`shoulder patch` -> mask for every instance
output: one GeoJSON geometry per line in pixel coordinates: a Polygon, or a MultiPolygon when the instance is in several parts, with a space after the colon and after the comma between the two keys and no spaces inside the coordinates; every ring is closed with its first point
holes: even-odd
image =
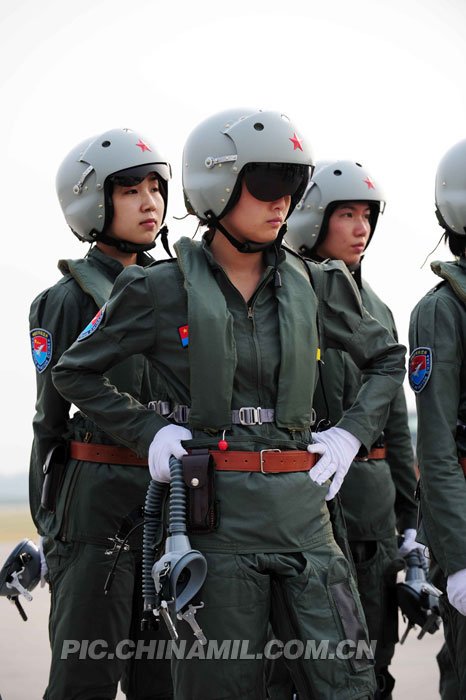
{"type": "Polygon", "coordinates": [[[432,367],[432,349],[425,347],[418,347],[411,352],[409,363],[409,383],[414,392],[419,393],[424,389],[431,375],[432,367]]]}
{"type": "Polygon", "coordinates": [[[94,333],[97,329],[101,323],[103,319],[105,310],[107,304],[104,304],[102,307],[88,324],[83,330],[78,337],[76,341],[81,341],[85,339],[94,333]]]}
{"type": "Polygon", "coordinates": [[[52,356],[52,346],[53,348],[52,334],[48,331],[41,328],[35,328],[30,331],[30,335],[32,358],[37,371],[41,373],[47,368],[50,363],[52,356]]]}

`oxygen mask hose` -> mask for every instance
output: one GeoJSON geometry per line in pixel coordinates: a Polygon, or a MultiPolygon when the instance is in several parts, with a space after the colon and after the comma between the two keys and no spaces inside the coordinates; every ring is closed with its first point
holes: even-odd
{"type": "Polygon", "coordinates": [[[203,555],[198,551],[192,549],[187,533],[186,512],[186,487],[184,482],[182,461],[171,457],[170,462],[169,534],[165,543],[165,554],[153,565],[152,572],[154,587],[149,595],[155,595],[154,615],[162,615],[173,639],[177,641],[178,637],[173,620],[174,616],[181,620],[185,620],[191,627],[196,638],[204,645],[207,641],[195,618],[196,611],[203,607],[203,602],[196,606],[192,602],[198,594],[205,580],[207,572],[207,564],[203,555]]]}
{"type": "Polygon", "coordinates": [[[166,496],[168,485],[151,480],[147,490],[144,511],[143,551],[142,570],[142,591],[144,602],[144,610],[140,628],[144,630],[158,624],[153,612],[157,606],[157,596],[152,571],[154,564],[157,549],[161,544],[163,536],[163,506],[166,496]]]}
{"type": "Polygon", "coordinates": [[[169,502],[170,506],[169,511],[169,539],[179,534],[186,536],[187,531],[186,516],[186,488],[184,483],[182,462],[174,457],[170,457],[170,495],[169,502]]]}

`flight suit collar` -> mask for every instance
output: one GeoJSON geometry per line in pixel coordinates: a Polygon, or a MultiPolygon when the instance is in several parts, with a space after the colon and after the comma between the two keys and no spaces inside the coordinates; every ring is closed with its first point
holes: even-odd
{"type": "Polygon", "coordinates": [[[433,261],[431,264],[431,268],[435,274],[442,278],[448,283],[455,294],[462,302],[466,304],[466,258],[461,257],[457,260],[448,262],[440,261],[433,261]]]}

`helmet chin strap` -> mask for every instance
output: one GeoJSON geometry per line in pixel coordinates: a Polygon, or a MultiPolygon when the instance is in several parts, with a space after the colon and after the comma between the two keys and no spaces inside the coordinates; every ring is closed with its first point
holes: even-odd
{"type": "Polygon", "coordinates": [[[124,253],[135,253],[144,252],[153,249],[156,245],[156,239],[161,236],[163,247],[170,256],[173,257],[169,249],[167,236],[168,232],[168,228],[164,225],[159,231],[153,241],[149,243],[141,244],[131,242],[109,236],[103,232],[99,234],[96,240],[111,246],[124,253]]]}
{"type": "Polygon", "coordinates": [[[213,213],[211,210],[205,213],[210,225],[213,224],[227,239],[232,246],[241,253],[249,254],[264,251],[272,247],[279,248],[287,229],[287,223],[285,222],[281,227],[277,236],[273,241],[264,243],[258,243],[251,240],[247,240],[242,243],[232,236],[213,213]]]}
{"type": "Polygon", "coordinates": [[[232,246],[242,253],[255,253],[271,249],[273,249],[275,258],[274,271],[274,288],[282,287],[281,275],[278,269],[279,259],[278,252],[281,246],[283,238],[287,230],[287,223],[284,222],[279,231],[277,236],[273,241],[266,243],[258,243],[248,240],[241,243],[230,234],[211,211],[206,212],[207,219],[224,235],[232,246]]]}

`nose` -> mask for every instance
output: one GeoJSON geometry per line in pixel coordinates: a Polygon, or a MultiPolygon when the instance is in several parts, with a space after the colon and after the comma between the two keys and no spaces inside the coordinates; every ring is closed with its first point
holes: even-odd
{"type": "Polygon", "coordinates": [[[356,236],[368,236],[370,232],[370,223],[366,217],[357,217],[355,228],[354,231],[356,236]]]}
{"type": "Polygon", "coordinates": [[[141,207],[143,211],[152,211],[156,209],[156,200],[152,192],[148,190],[143,192],[141,207]]]}
{"type": "Polygon", "coordinates": [[[289,195],[285,195],[272,202],[272,207],[277,210],[281,212],[286,211],[289,209],[291,201],[291,197],[289,195]]]}

